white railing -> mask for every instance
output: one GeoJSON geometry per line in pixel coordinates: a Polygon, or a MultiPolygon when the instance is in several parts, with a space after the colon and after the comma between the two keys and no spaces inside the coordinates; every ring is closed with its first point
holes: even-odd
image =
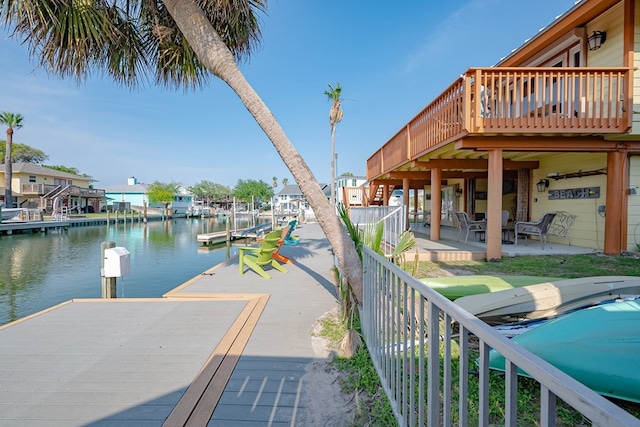
{"type": "Polygon", "coordinates": [[[518,367],[527,373],[539,384],[540,396],[531,398],[527,405],[539,409],[539,426],[554,426],[558,412],[557,397],[579,412],[595,426],[640,426],[640,420],[546,362],[506,338],[481,321],[366,247],[363,251],[364,281],[364,296],[361,310],[362,330],[368,349],[399,424],[403,426],[457,426],[499,424],[509,426],[521,425],[523,421],[518,418],[517,403],[526,397],[518,394],[518,367]],[[498,420],[489,418],[489,351],[493,348],[504,356],[507,362],[504,378],[504,411],[498,420]],[[471,390],[469,380],[473,370],[478,372],[478,390],[471,390]],[[477,359],[472,347],[477,347],[477,359]]]}
{"type": "Polygon", "coordinates": [[[382,221],[384,226],[382,242],[383,242],[382,248],[388,257],[396,246],[400,235],[406,228],[405,205],[401,206],[382,206],[350,207],[350,218],[352,223],[361,228],[369,224],[375,224],[382,221]]]}

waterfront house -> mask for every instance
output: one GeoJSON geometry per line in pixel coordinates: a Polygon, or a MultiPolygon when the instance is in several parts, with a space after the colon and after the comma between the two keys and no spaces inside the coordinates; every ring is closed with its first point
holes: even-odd
{"type": "MultiPolygon", "coordinates": [[[[105,188],[105,194],[108,199],[108,203],[109,209],[116,211],[135,210],[142,211],[145,206],[152,208],[157,208],[161,210],[163,208],[162,204],[155,203],[149,204],[148,192],[149,184],[141,183],[134,177],[129,177],[126,184],[110,186],[105,188]]],[[[172,202],[169,206],[170,212],[184,214],[192,204],[194,196],[188,192],[185,188],[181,187],[178,194],[175,195],[172,202]]]]}
{"type": "MultiPolygon", "coordinates": [[[[453,212],[458,211],[486,218],[487,259],[499,259],[502,253],[502,210],[509,211],[512,221],[538,220],[548,211],[563,211],[575,215],[570,237],[571,245],[600,249],[609,255],[638,249],[635,241],[640,242],[640,112],[640,81],[637,66],[640,50],[640,0],[581,0],[492,67],[467,69],[423,109],[367,159],[367,178],[370,184],[364,204],[386,204],[393,189],[403,189],[404,205],[409,205],[410,194],[423,189],[428,210],[442,215],[431,215],[430,239],[439,240],[442,225],[456,226],[453,212]]],[[[568,243],[568,236],[551,236],[551,242],[568,243]]]]}
{"type": "MultiPolygon", "coordinates": [[[[104,190],[93,188],[93,182],[97,181],[89,176],[83,176],[64,172],[31,163],[12,163],[12,189],[13,197],[17,198],[17,206],[21,208],[38,209],[50,214],[56,200],[60,207],[71,212],[98,212],[105,200],[104,190]]],[[[0,164],[0,184],[4,185],[4,164],[0,164]]],[[[4,187],[2,187],[0,198],[4,199],[4,187]]]]}
{"type": "MultiPolygon", "coordinates": [[[[302,192],[298,185],[292,184],[286,184],[274,198],[273,208],[275,213],[295,213],[309,209],[309,205],[304,194],[302,192]]],[[[331,190],[329,185],[320,183],[320,186],[329,200],[331,190]]]]}

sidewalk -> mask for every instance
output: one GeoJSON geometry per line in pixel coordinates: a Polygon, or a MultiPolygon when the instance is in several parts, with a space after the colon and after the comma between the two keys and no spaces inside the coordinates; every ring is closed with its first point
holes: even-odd
{"type": "Polygon", "coordinates": [[[312,425],[312,417],[323,416],[314,412],[324,410],[325,421],[331,412],[330,402],[318,401],[321,385],[312,383],[305,377],[311,377],[314,363],[329,360],[323,341],[312,336],[312,325],[324,314],[338,307],[335,284],[332,277],[333,253],[319,224],[301,224],[293,233],[301,238],[298,246],[282,246],[280,253],[290,258],[294,264],[285,264],[288,274],[269,269],[272,279],[264,279],[245,266],[245,273],[239,276],[237,256],[208,271],[202,277],[167,294],[166,298],[213,297],[251,298],[260,295],[268,295],[268,301],[243,350],[211,418],[211,425],[251,426],[312,425]]]}

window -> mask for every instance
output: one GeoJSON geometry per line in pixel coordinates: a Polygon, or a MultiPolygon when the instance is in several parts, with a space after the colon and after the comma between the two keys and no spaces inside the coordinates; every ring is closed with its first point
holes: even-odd
{"type": "Polygon", "coordinates": [[[29,183],[36,183],[36,176],[30,175],[29,178],[29,183]]]}

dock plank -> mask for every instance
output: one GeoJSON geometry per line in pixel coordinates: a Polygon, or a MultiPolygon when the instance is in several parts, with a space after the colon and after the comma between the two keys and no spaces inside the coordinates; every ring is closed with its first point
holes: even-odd
{"type": "Polygon", "coordinates": [[[78,301],[21,322],[16,322],[0,330],[0,382],[2,389],[0,396],[0,426],[29,425],[54,425],[77,426],[98,423],[102,425],[124,425],[123,421],[159,426],[168,416],[245,306],[246,301],[164,299],[137,301],[130,300],[112,300],[78,301]],[[30,342],[19,338],[29,336],[30,342]]]}

